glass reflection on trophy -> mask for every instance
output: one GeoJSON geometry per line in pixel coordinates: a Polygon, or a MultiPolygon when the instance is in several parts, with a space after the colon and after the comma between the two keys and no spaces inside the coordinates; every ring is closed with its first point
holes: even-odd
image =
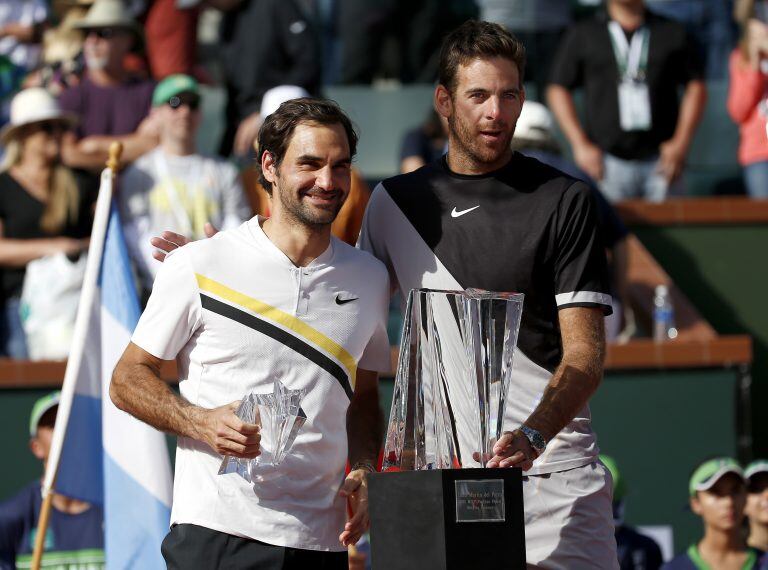
{"type": "Polygon", "coordinates": [[[392,404],[385,445],[383,470],[410,470],[482,467],[493,455],[493,446],[502,434],[505,408],[523,305],[523,294],[490,292],[483,290],[447,291],[415,289],[409,293],[406,309],[392,404]]]}
{"type": "Polygon", "coordinates": [[[285,387],[279,379],[274,379],[273,392],[264,394],[251,393],[244,396],[236,412],[237,416],[245,422],[259,425],[261,429],[261,454],[252,460],[225,456],[220,466],[218,474],[236,473],[249,482],[263,481],[275,474],[274,468],[279,465],[290,451],[297,436],[307,418],[300,405],[306,390],[291,390],[285,387]]]}

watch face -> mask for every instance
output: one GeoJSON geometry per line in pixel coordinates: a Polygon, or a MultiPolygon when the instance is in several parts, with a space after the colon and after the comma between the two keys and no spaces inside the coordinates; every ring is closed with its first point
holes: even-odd
{"type": "Polygon", "coordinates": [[[526,436],[529,440],[533,448],[539,453],[541,453],[545,449],[546,445],[546,441],[540,433],[536,430],[535,430],[524,425],[521,429],[526,436]]]}

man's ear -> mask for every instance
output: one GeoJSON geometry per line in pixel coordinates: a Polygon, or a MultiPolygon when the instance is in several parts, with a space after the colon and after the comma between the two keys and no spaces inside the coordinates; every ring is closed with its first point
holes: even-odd
{"type": "Polygon", "coordinates": [[[29,440],[29,446],[30,450],[35,457],[41,461],[45,459],[45,454],[43,449],[37,437],[34,437],[29,440]]]}
{"type": "Polygon", "coordinates": [[[444,118],[447,119],[453,114],[453,104],[450,93],[446,87],[440,84],[435,88],[434,99],[434,107],[438,114],[444,118]]]}
{"type": "Polygon", "coordinates": [[[276,182],[277,176],[277,165],[275,160],[273,154],[265,150],[261,156],[261,170],[266,180],[273,184],[276,182]]]}

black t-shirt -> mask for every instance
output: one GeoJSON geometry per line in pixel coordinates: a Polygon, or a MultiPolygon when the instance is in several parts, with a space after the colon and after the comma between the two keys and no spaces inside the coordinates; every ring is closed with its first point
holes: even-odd
{"type": "Polygon", "coordinates": [[[677,123],[679,107],[679,88],[692,80],[703,79],[703,69],[696,47],[681,24],[646,11],[645,23],[650,32],[650,40],[646,73],[650,96],[652,127],[647,131],[622,132],[619,119],[618,88],[620,77],[608,29],[609,19],[605,13],[575,25],[561,43],[550,73],[550,82],[571,90],[580,87],[584,87],[585,105],[585,130],[590,139],[606,152],[625,159],[645,159],[656,155],[660,144],[672,137],[677,123]]]}
{"type": "Polygon", "coordinates": [[[663,562],[662,554],[659,546],[654,540],[647,536],[641,534],[631,528],[622,525],[616,530],[617,552],[621,570],[658,570],[661,566],[663,562]]]}
{"type": "MultiPolygon", "coordinates": [[[[0,175],[0,219],[3,225],[3,237],[10,239],[35,239],[57,237],[83,238],[90,235],[92,220],[92,206],[96,191],[86,176],[75,175],[80,195],[78,218],[76,224],[68,221],[57,235],[46,234],[41,227],[41,220],[46,206],[30,194],[6,171],[0,175]]],[[[4,299],[21,295],[25,272],[25,267],[1,267],[0,272],[0,293],[4,299]]]]}

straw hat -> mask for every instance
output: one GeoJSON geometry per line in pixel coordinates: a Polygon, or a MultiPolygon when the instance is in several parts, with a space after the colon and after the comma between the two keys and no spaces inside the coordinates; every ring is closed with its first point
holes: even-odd
{"type": "Polygon", "coordinates": [[[49,92],[42,88],[29,88],[19,92],[11,101],[10,110],[10,121],[0,131],[0,143],[5,144],[16,136],[23,127],[37,123],[55,121],[62,122],[69,127],[77,121],[75,117],[62,111],[57,101],[49,92]]]}
{"type": "Polygon", "coordinates": [[[90,8],[85,18],[79,22],[75,23],[73,27],[80,29],[121,28],[128,29],[137,34],[141,34],[141,28],[124,3],[120,0],[96,0],[90,8]]]}

